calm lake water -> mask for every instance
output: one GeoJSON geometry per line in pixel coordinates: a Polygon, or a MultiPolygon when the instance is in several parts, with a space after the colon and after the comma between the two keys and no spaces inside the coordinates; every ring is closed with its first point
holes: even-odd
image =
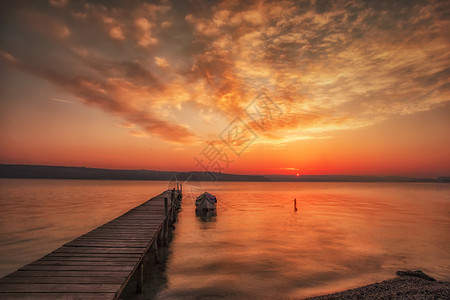
{"type": "MultiPolygon", "coordinates": [[[[156,297],[160,299],[178,299],[227,298],[232,299],[299,298],[337,291],[394,277],[398,269],[420,269],[439,280],[450,281],[450,185],[423,183],[304,183],[192,182],[184,185],[184,198],[170,249],[165,273],[166,283],[156,297]],[[216,217],[206,218],[195,217],[193,198],[205,189],[216,195],[220,204],[216,217]],[[294,197],[297,201],[298,212],[294,212],[293,204],[294,197]]],[[[168,188],[168,182],[0,179],[0,277],[38,258],[80,235],[116,217],[168,188]]]]}

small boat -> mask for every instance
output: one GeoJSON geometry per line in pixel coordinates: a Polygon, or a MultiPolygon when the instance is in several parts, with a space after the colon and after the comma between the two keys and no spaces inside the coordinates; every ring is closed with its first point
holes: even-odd
{"type": "Polygon", "coordinates": [[[196,206],[196,211],[205,211],[215,210],[216,208],[217,200],[215,196],[207,192],[204,192],[204,193],[197,197],[195,204],[196,206]]]}

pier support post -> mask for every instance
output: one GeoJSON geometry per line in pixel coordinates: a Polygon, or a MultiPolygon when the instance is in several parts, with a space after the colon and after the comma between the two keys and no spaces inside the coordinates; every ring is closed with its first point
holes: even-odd
{"type": "Polygon", "coordinates": [[[165,210],[165,214],[166,218],[164,228],[164,232],[163,245],[166,246],[167,246],[168,242],[168,232],[170,219],[169,214],[168,201],[167,197],[164,198],[165,210]]]}
{"type": "Polygon", "coordinates": [[[144,266],[142,262],[141,262],[138,268],[137,273],[138,271],[138,276],[136,288],[136,293],[142,293],[144,284],[144,266]]]}
{"type": "Polygon", "coordinates": [[[154,245],[155,249],[154,252],[155,250],[155,255],[154,260],[155,258],[155,263],[157,263],[158,265],[159,261],[159,257],[158,248],[158,244],[155,240],[154,245]]]}
{"type": "Polygon", "coordinates": [[[164,199],[165,214],[166,218],[168,215],[168,199],[166,196],[164,199]]]}

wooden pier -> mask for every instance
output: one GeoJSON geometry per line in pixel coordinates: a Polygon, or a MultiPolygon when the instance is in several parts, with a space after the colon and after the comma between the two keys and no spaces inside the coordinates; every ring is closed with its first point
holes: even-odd
{"type": "Polygon", "coordinates": [[[172,189],[164,192],[111,221],[87,233],[64,245],[47,255],[0,279],[0,299],[118,299],[132,276],[137,276],[136,293],[142,292],[143,287],[144,265],[148,259],[157,259],[158,247],[163,245],[167,246],[169,230],[176,217],[181,199],[181,190],[172,189]]]}

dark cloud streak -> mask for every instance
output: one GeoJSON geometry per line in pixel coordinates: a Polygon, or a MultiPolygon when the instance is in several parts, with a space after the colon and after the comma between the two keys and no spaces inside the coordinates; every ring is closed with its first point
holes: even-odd
{"type": "Polygon", "coordinates": [[[107,112],[120,116],[125,120],[136,124],[143,128],[150,134],[155,135],[172,142],[190,142],[196,136],[186,128],[177,124],[165,121],[153,115],[152,113],[140,111],[133,107],[132,101],[128,102],[124,101],[115,95],[116,86],[112,83],[91,80],[87,78],[80,76],[71,77],[54,70],[31,65],[16,59],[4,59],[9,55],[2,53],[3,59],[8,65],[49,81],[66,91],[81,99],[85,104],[96,107],[107,112]]]}

